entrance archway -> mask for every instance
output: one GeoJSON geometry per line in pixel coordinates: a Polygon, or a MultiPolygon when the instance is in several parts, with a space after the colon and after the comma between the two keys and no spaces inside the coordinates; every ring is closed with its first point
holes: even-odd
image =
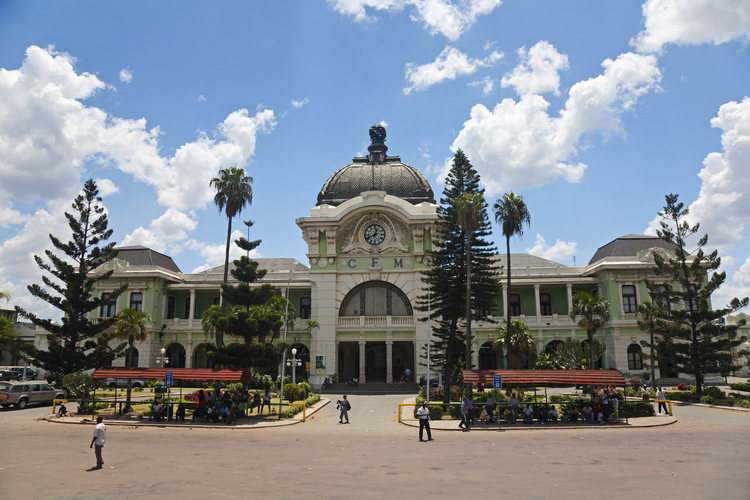
{"type": "Polygon", "coordinates": [[[192,368],[214,368],[215,365],[213,360],[208,359],[206,352],[210,344],[202,343],[197,346],[194,350],[192,361],[192,368]]]}
{"type": "Polygon", "coordinates": [[[479,351],[479,369],[485,370],[486,369],[497,369],[497,355],[493,348],[493,342],[485,342],[480,346],[479,351]]]}
{"type": "Polygon", "coordinates": [[[338,342],[338,359],[337,361],[338,381],[342,383],[359,376],[359,342],[338,342]]]}
{"type": "Polygon", "coordinates": [[[185,349],[181,344],[177,343],[173,343],[166,347],[166,355],[169,359],[169,367],[174,368],[185,368],[186,360],[186,353],[185,349]]]}
{"type": "Polygon", "coordinates": [[[367,342],[365,349],[365,377],[367,382],[385,382],[386,380],[387,369],[386,364],[386,346],[385,342],[367,342]]]}
{"type": "Polygon", "coordinates": [[[410,375],[406,376],[407,382],[413,382],[415,373],[414,366],[414,343],[409,341],[394,341],[392,345],[392,380],[395,382],[400,381],[401,377],[406,375],[406,370],[409,370],[410,375]]]}

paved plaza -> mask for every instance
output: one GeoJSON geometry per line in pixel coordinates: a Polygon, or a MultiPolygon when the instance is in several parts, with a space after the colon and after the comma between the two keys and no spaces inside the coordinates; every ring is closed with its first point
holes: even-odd
{"type": "Polygon", "coordinates": [[[410,498],[416,497],[505,498],[510,495],[526,498],[585,499],[654,497],[687,499],[700,498],[746,499],[750,485],[746,467],[750,459],[750,413],[676,405],[676,424],[647,428],[548,428],[536,427],[530,431],[434,432],[435,441],[419,443],[416,428],[397,423],[397,408],[404,396],[351,396],[351,425],[339,424],[335,404],[326,405],[304,423],[284,427],[190,428],[109,426],[102,470],[86,472],[96,461],[90,448],[92,425],[63,425],[35,419],[50,412],[50,407],[0,411],[0,498],[58,499],[119,498],[256,498],[261,495],[273,498],[410,498]]]}

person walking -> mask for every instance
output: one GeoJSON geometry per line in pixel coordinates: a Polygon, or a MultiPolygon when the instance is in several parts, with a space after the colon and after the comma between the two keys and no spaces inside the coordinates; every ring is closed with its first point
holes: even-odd
{"type": "Polygon", "coordinates": [[[664,414],[669,414],[668,409],[667,411],[666,397],[662,387],[660,386],[658,389],[657,393],[658,407],[658,413],[661,413],[662,407],[664,410],[664,414]]]}
{"type": "Polygon", "coordinates": [[[337,407],[340,411],[340,418],[339,423],[344,423],[349,424],[348,411],[352,408],[348,400],[346,395],[344,395],[342,400],[337,401],[337,407]],[[345,418],[346,422],[343,421],[345,418]]]}
{"type": "Polygon", "coordinates": [[[104,447],[106,440],[106,427],[103,421],[103,416],[97,416],[97,424],[94,429],[93,438],[89,448],[95,448],[95,453],[97,464],[93,469],[101,469],[103,465],[102,452],[102,448],[104,447]]]}
{"type": "Polygon", "coordinates": [[[466,431],[470,431],[469,406],[465,395],[462,399],[460,410],[461,417],[461,421],[458,426],[466,431]]]}
{"type": "Polygon", "coordinates": [[[426,429],[428,438],[428,441],[434,440],[431,436],[431,432],[429,420],[429,410],[427,407],[426,403],[422,403],[422,405],[417,411],[417,415],[419,419],[419,441],[424,441],[423,436],[423,430],[426,429]]]}

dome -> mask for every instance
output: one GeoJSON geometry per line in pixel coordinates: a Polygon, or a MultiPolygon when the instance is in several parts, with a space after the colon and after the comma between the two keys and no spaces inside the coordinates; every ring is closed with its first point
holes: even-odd
{"type": "Polygon", "coordinates": [[[399,197],[413,204],[425,202],[435,203],[433,192],[429,184],[423,175],[412,167],[401,162],[400,157],[386,155],[387,147],[384,143],[386,134],[384,128],[380,124],[370,127],[370,137],[372,142],[368,149],[370,153],[367,157],[354,157],[352,163],[341,168],[329,177],[318,195],[317,205],[327,204],[336,206],[367,191],[384,191],[388,194],[399,197]]]}

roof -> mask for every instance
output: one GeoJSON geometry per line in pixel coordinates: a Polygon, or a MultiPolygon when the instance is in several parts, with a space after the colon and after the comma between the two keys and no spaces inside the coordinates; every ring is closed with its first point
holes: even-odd
{"type": "MultiPolygon", "coordinates": [[[[526,268],[562,268],[569,267],[557,262],[528,254],[515,254],[511,253],[511,266],[513,269],[526,268]]],[[[507,254],[497,254],[495,257],[497,264],[506,267],[507,259],[507,254]]]]}
{"type": "Polygon", "coordinates": [[[117,253],[116,258],[126,261],[131,265],[144,266],[157,266],[172,271],[180,273],[180,270],[171,257],[146,247],[140,246],[130,246],[126,247],[116,247],[117,253]]]}
{"type": "Polygon", "coordinates": [[[501,374],[503,386],[508,385],[568,386],[577,385],[618,386],[625,386],[624,376],[618,370],[463,370],[463,378],[465,383],[477,384],[481,383],[487,386],[492,386],[494,374],[501,374]]]}
{"type": "Polygon", "coordinates": [[[414,204],[425,202],[435,203],[433,191],[425,177],[414,168],[401,162],[400,157],[386,155],[387,147],[384,143],[385,139],[385,129],[378,124],[370,128],[370,135],[372,142],[368,149],[371,154],[365,157],[354,157],[352,163],[339,169],[332,175],[327,180],[319,193],[316,205],[326,204],[336,206],[367,191],[382,191],[414,204]]]}
{"type": "Polygon", "coordinates": [[[164,379],[167,372],[172,372],[174,380],[216,380],[237,381],[241,380],[246,372],[242,370],[216,369],[163,368],[114,367],[107,367],[96,370],[94,374],[94,378],[101,379],[111,378],[124,379],[130,378],[139,379],[164,379]]]}
{"type": "Polygon", "coordinates": [[[669,250],[674,250],[678,247],[675,244],[667,242],[657,236],[638,235],[630,234],[616,239],[599,248],[589,262],[589,265],[607,257],[637,256],[643,251],[655,247],[663,248],[669,250]]]}
{"type": "MultiPolygon", "coordinates": [[[[251,259],[259,263],[258,268],[264,270],[271,272],[289,271],[300,272],[304,272],[309,271],[308,267],[293,258],[256,258],[258,259],[251,259]]],[[[224,264],[208,269],[202,272],[210,274],[223,273],[224,264]]],[[[235,267],[234,262],[229,262],[229,271],[231,272],[235,267]]]]}

